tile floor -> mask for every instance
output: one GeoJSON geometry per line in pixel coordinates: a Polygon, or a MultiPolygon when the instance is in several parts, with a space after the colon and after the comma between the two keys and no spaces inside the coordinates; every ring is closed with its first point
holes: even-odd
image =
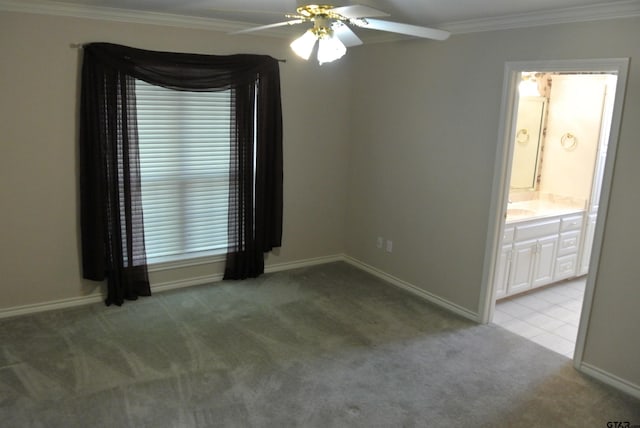
{"type": "Polygon", "coordinates": [[[586,280],[586,276],[565,281],[522,295],[501,300],[496,303],[493,322],[498,325],[545,347],[573,359],[575,344],[580,317],[586,280]]]}

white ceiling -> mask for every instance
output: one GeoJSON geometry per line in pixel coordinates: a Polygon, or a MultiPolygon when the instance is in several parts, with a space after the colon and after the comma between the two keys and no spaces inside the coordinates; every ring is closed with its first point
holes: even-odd
{"type": "MultiPolygon", "coordinates": [[[[390,13],[388,20],[446,29],[455,33],[578,21],[584,21],[640,15],[640,0],[426,0],[325,0],[335,6],[362,4],[390,13]]],[[[224,30],[247,28],[256,25],[269,24],[285,20],[284,13],[294,13],[297,6],[314,2],[301,0],[63,0],[0,0],[0,10],[21,10],[40,13],[87,15],[93,10],[99,15],[115,18],[116,12],[149,17],[150,13],[161,22],[169,17],[187,24],[190,17],[201,27],[208,22],[214,27],[216,23],[224,30]]]]}

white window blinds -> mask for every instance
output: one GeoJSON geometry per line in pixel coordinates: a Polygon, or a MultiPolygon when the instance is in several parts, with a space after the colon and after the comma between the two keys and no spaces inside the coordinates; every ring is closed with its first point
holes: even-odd
{"type": "Polygon", "coordinates": [[[136,91],[145,239],[149,262],[167,261],[225,252],[227,246],[228,186],[231,121],[231,102],[230,91],[212,92],[188,92],[171,90],[136,80],[136,91]]]}

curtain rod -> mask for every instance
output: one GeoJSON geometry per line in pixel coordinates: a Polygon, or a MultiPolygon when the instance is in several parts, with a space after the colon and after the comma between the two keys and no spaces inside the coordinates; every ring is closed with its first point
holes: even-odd
{"type": "MultiPolygon", "coordinates": [[[[83,49],[84,45],[85,44],[79,43],[71,43],[69,46],[74,49],[83,49]]],[[[285,59],[276,58],[277,61],[282,63],[286,63],[288,61],[285,59]]]]}

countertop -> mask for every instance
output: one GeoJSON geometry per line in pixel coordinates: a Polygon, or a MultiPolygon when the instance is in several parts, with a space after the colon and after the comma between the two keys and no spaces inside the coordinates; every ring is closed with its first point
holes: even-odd
{"type": "Polygon", "coordinates": [[[551,201],[541,200],[532,200],[528,201],[509,203],[507,210],[506,223],[512,223],[549,217],[584,212],[584,207],[579,206],[557,203],[551,201]]]}

